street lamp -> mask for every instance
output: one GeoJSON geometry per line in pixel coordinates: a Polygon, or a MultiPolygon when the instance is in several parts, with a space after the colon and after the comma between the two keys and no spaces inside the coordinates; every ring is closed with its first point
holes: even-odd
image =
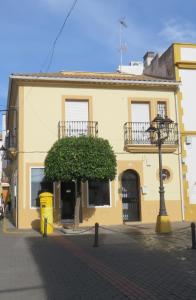
{"type": "Polygon", "coordinates": [[[163,178],[162,159],[162,145],[169,136],[171,129],[170,131],[171,126],[174,122],[169,118],[167,116],[163,117],[158,114],[152,122],[150,126],[146,131],[150,134],[151,143],[156,144],[158,148],[159,162],[159,184],[160,204],[159,215],[157,216],[156,231],[158,233],[167,233],[171,232],[171,227],[168,215],[167,214],[165,203],[165,194],[163,182],[163,178]]]}

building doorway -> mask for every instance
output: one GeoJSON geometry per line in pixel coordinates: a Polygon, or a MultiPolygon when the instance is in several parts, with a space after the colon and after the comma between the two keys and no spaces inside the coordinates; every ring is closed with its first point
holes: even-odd
{"type": "Polygon", "coordinates": [[[75,182],[71,181],[67,182],[61,182],[61,219],[74,219],[75,200],[75,182]]]}
{"type": "Polygon", "coordinates": [[[122,177],[122,198],[123,216],[123,220],[124,222],[129,221],[140,221],[140,184],[139,175],[133,170],[127,170],[123,172],[122,177]]]}

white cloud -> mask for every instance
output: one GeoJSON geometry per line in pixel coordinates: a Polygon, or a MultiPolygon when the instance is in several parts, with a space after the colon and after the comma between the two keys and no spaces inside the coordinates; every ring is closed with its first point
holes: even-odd
{"type": "Polygon", "coordinates": [[[158,34],[166,39],[166,41],[173,42],[187,42],[185,41],[194,42],[192,41],[196,39],[196,28],[191,23],[187,22],[181,22],[183,21],[177,22],[177,21],[173,19],[174,20],[170,20],[165,23],[163,29],[158,34]]]}

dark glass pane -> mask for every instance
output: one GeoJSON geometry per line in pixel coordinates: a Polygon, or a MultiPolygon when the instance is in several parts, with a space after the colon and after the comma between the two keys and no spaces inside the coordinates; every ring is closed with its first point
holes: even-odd
{"type": "Polygon", "coordinates": [[[162,102],[159,102],[157,106],[157,113],[163,118],[165,118],[166,114],[166,103],[162,102]]]}
{"type": "Polygon", "coordinates": [[[128,170],[124,172],[122,176],[122,181],[129,181],[132,180],[130,181],[135,180],[137,181],[137,177],[138,178],[136,173],[130,170],[128,170]]]}
{"type": "Polygon", "coordinates": [[[137,202],[138,200],[138,177],[136,173],[130,170],[128,170],[124,172],[122,178],[122,198],[123,202],[137,202]]]}
{"type": "Polygon", "coordinates": [[[128,170],[123,173],[122,178],[122,198],[123,216],[123,220],[126,221],[137,221],[140,219],[139,214],[139,180],[138,176],[136,172],[132,170],[128,170]]]}
{"type": "Polygon", "coordinates": [[[41,184],[41,191],[44,192],[48,192],[53,193],[53,182],[50,182],[46,181],[43,177],[43,181],[39,184],[41,184]]]}
{"type": "Polygon", "coordinates": [[[107,182],[97,181],[89,181],[88,185],[89,187],[89,205],[97,206],[110,205],[110,197],[109,184],[108,180],[107,182]]]}
{"type": "Polygon", "coordinates": [[[44,177],[44,169],[42,168],[32,168],[31,171],[31,207],[38,207],[40,206],[39,199],[39,195],[41,191],[42,187],[41,186],[42,181],[44,177]]]}

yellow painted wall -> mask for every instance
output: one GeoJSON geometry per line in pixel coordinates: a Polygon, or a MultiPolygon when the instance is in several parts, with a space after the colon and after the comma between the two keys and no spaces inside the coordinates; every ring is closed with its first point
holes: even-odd
{"type": "MultiPolygon", "coordinates": [[[[123,124],[128,121],[128,104],[130,98],[150,98],[154,100],[169,99],[169,105],[170,117],[176,121],[174,93],[165,91],[136,90],[83,88],[47,87],[24,87],[24,109],[21,113],[21,134],[25,134],[19,158],[20,180],[18,227],[21,228],[28,228],[35,224],[39,217],[39,210],[30,207],[30,201],[29,186],[30,184],[29,171],[30,166],[43,166],[46,154],[52,145],[58,138],[58,121],[62,120],[62,97],[67,95],[72,96],[89,96],[92,100],[92,121],[98,121],[99,136],[109,140],[117,156],[118,164],[118,173],[114,182],[112,182],[112,190],[111,207],[103,208],[87,208],[87,201],[83,198],[83,215],[84,221],[82,225],[92,225],[96,222],[103,224],[122,224],[122,214],[121,173],[127,169],[136,169],[139,174],[141,182],[141,186],[145,186],[148,191],[146,195],[141,195],[141,222],[155,222],[158,209],[159,199],[158,187],[159,185],[157,174],[158,168],[158,154],[144,154],[128,153],[124,151],[124,139],[123,124]]],[[[178,156],[172,153],[163,154],[163,166],[172,168],[172,181],[165,185],[166,195],[166,205],[172,221],[182,220],[181,209],[181,202],[178,159],[178,156]]]]}

